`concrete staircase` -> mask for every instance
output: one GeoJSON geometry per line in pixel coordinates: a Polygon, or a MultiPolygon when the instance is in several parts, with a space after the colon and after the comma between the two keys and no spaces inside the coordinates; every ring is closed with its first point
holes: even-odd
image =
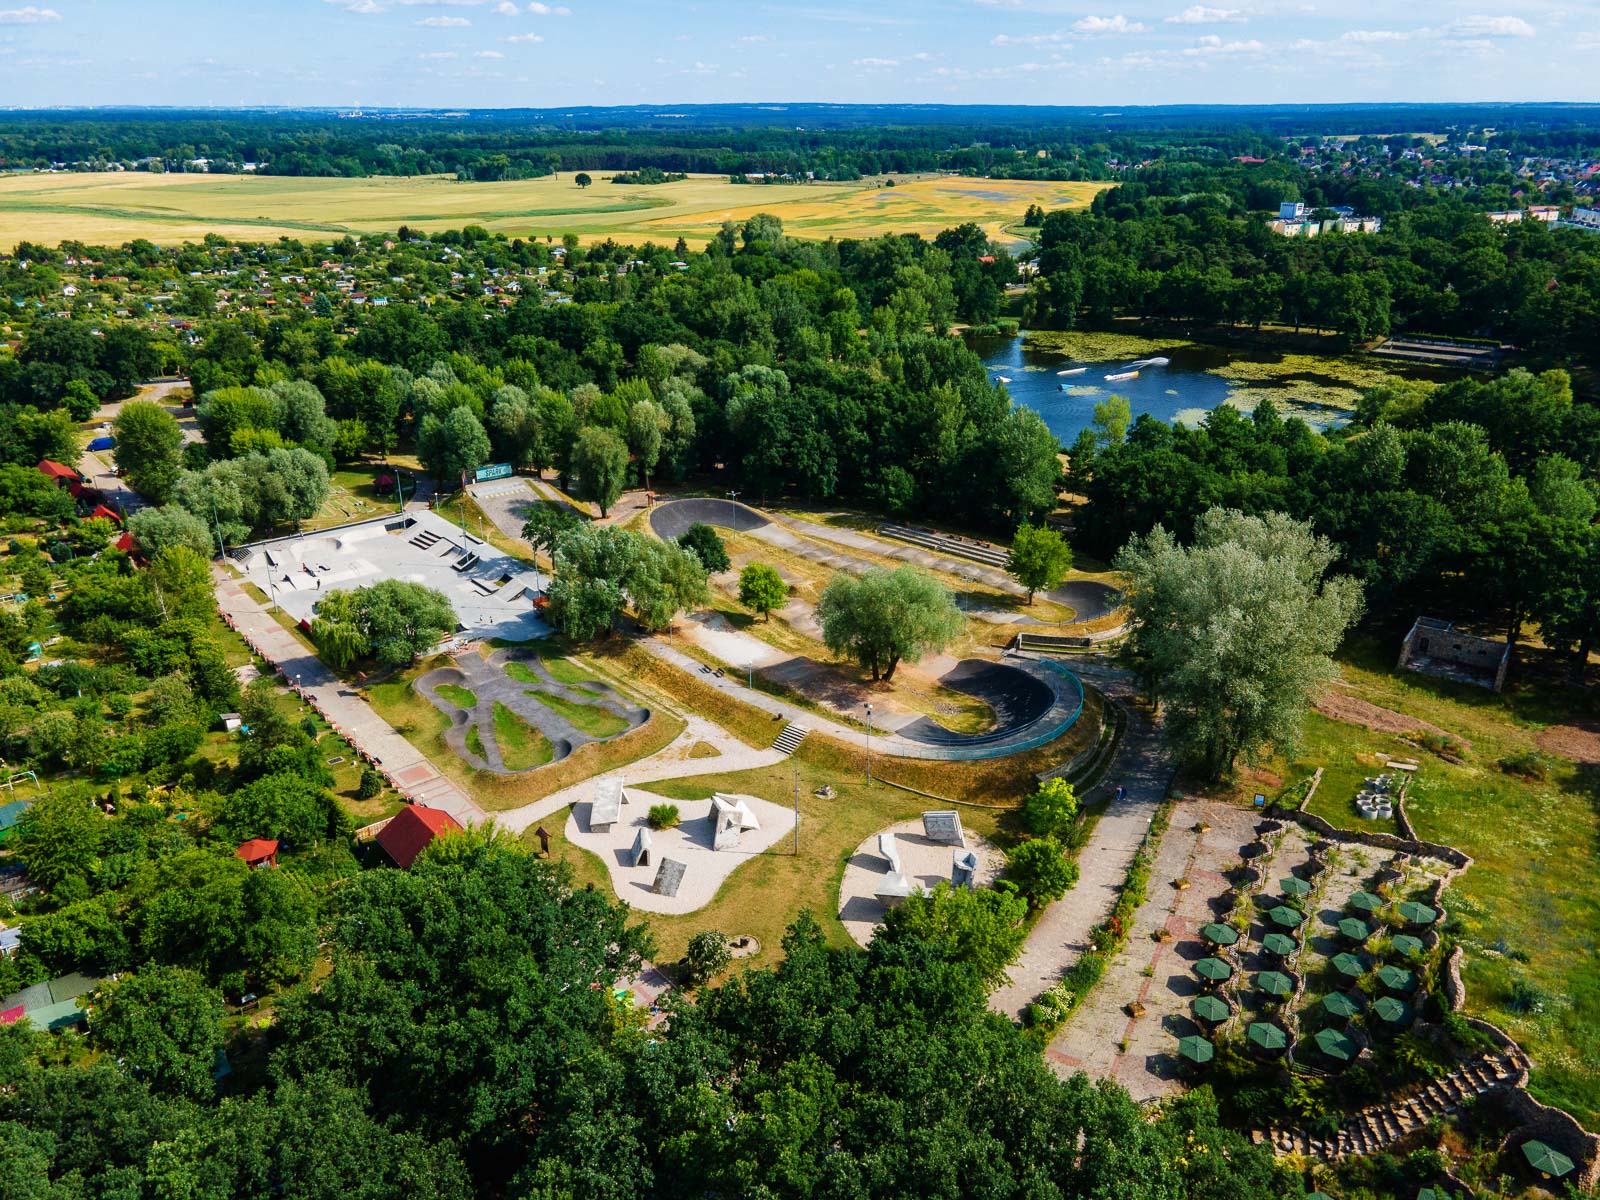
{"type": "Polygon", "coordinates": [[[885,523],[879,526],[877,532],[881,536],[903,541],[943,554],[958,556],[1005,570],[1009,555],[1004,548],[988,543],[911,526],[885,523]]]}
{"type": "Polygon", "coordinates": [[[1380,1151],[1424,1125],[1436,1116],[1455,1111],[1464,1101],[1516,1083],[1527,1069],[1527,1060],[1517,1054],[1485,1054],[1470,1060],[1445,1077],[1431,1081],[1410,1096],[1363,1110],[1348,1118],[1332,1138],[1312,1137],[1299,1130],[1256,1131],[1253,1140],[1270,1143],[1278,1154],[1294,1154],[1323,1159],[1336,1159],[1353,1155],[1367,1155],[1380,1151]]]}
{"type": "Polygon", "coordinates": [[[809,733],[809,730],[790,722],[782,729],[772,747],[785,756],[792,755],[809,733]]]}

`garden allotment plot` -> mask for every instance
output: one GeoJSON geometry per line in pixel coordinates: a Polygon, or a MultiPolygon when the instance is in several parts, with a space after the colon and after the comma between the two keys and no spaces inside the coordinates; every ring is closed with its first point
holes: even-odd
{"type": "Polygon", "coordinates": [[[500,183],[462,183],[449,176],[340,178],[126,173],[0,174],[0,251],[25,240],[54,245],[67,238],[111,246],[141,237],[162,245],[199,241],[209,232],[244,241],[325,240],[349,234],[393,232],[402,224],[427,232],[477,225],[514,236],[558,238],[569,232],[588,242],[612,237],[670,245],[679,236],[699,244],[716,234],[724,221],[742,221],[759,212],[776,214],[795,236],[868,238],[889,232],[932,234],[970,220],[995,237],[1019,222],[1030,203],[1049,208],[1085,205],[1103,184],[934,177],[908,179],[891,188],[873,182],[781,185],[732,184],[723,176],[700,175],[656,186],[615,185],[600,177],[589,188],[577,188],[570,175],[500,183]]]}
{"type": "Polygon", "coordinates": [[[535,612],[534,601],[543,578],[523,563],[453,525],[434,512],[417,511],[243,547],[234,555],[246,578],[299,623],[313,620],[317,602],[331,590],[354,590],[388,578],[419,583],[445,594],[457,616],[457,631],[473,638],[524,641],[548,635],[550,629],[535,612]]]}

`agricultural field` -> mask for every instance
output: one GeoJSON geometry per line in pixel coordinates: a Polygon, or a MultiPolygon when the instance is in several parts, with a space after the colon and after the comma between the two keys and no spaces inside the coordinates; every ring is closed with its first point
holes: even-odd
{"type": "Polygon", "coordinates": [[[863,238],[891,232],[933,234],[960,223],[974,221],[994,237],[1004,237],[1032,203],[1051,209],[1086,204],[1103,184],[992,180],[950,176],[913,177],[886,188],[879,179],[847,184],[769,185],[731,184],[721,176],[697,175],[683,181],[651,186],[613,185],[601,177],[582,190],[567,176],[498,183],[463,183],[446,176],[347,179],[195,174],[96,173],[0,175],[0,251],[26,240],[52,245],[68,239],[115,245],[140,237],[162,245],[198,241],[208,233],[252,241],[393,231],[403,224],[427,231],[474,224],[520,237],[576,235],[585,242],[613,238],[704,243],[727,221],[743,221],[760,211],[778,215],[791,235],[863,238]]]}

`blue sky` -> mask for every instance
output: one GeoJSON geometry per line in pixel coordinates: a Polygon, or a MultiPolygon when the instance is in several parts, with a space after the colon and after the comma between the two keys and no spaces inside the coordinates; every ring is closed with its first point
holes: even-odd
{"type": "Polygon", "coordinates": [[[1384,0],[1096,0],[1089,4],[1036,0],[866,0],[802,3],[779,0],[567,0],[563,4],[507,0],[0,0],[0,104],[388,105],[497,107],[736,101],[972,102],[1081,104],[1600,99],[1600,0],[1429,0],[1413,5],[1384,0]]]}

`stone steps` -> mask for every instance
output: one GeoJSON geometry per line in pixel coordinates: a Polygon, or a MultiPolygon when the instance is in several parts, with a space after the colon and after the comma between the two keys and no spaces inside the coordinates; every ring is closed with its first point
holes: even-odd
{"type": "Polygon", "coordinates": [[[1279,1155],[1294,1154],[1325,1159],[1376,1153],[1425,1125],[1433,1117],[1457,1110],[1463,1102],[1509,1084],[1527,1065],[1518,1055],[1486,1054],[1465,1063],[1445,1077],[1430,1081],[1410,1096],[1364,1110],[1348,1117],[1332,1139],[1311,1136],[1295,1128],[1256,1132],[1255,1140],[1271,1145],[1279,1155]]]}
{"type": "Polygon", "coordinates": [[[785,756],[792,755],[806,737],[810,731],[793,723],[788,723],[780,733],[774,743],[772,747],[785,756]]]}

